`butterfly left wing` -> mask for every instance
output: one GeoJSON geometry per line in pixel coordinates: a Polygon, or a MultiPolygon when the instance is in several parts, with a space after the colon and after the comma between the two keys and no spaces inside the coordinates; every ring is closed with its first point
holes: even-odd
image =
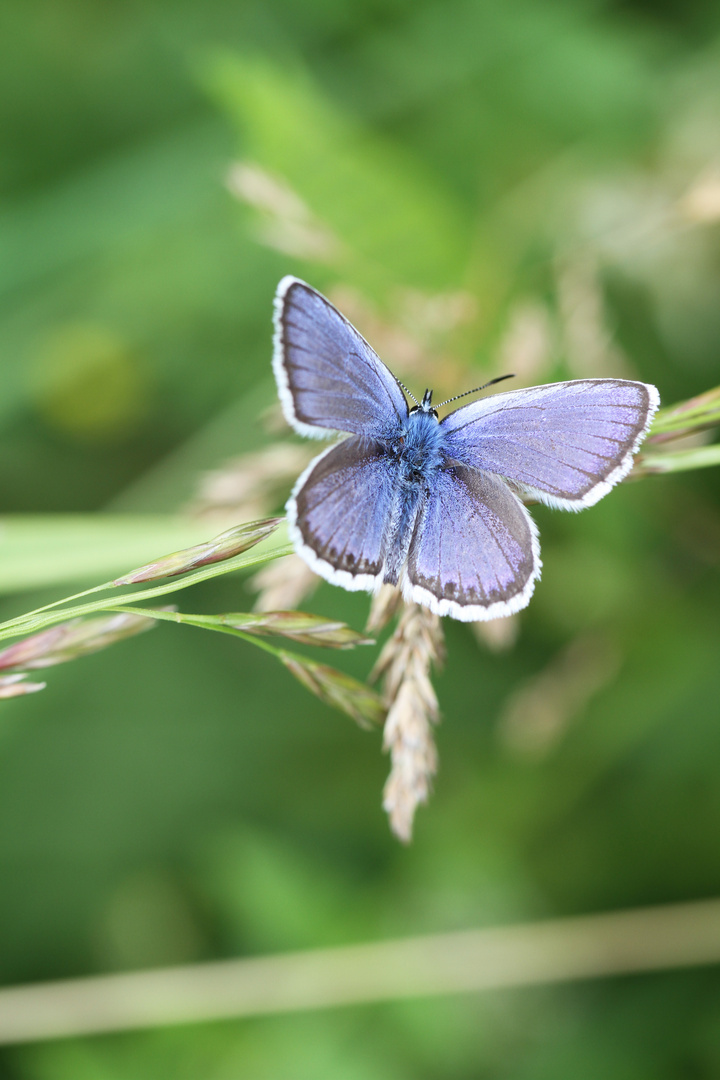
{"type": "Polygon", "coordinates": [[[286,420],[301,434],[313,437],[323,437],[343,432],[375,438],[392,437],[408,416],[408,407],[402,390],[392,374],[350,322],[323,296],[304,282],[292,277],[285,277],[279,284],[275,300],[275,327],[273,367],[286,420]]]}
{"type": "Polygon", "coordinates": [[[520,500],[500,478],[476,469],[454,466],[437,473],[416,523],[410,545],[403,584],[404,599],[423,604],[439,615],[448,615],[463,621],[480,621],[508,615],[526,606],[530,599],[541,568],[536,526],[520,500]]]}
{"type": "Polygon", "coordinates": [[[298,552],[313,570],[327,580],[352,591],[361,590],[371,591],[381,584],[386,557],[391,539],[396,480],[394,463],[383,448],[365,439],[351,437],[331,447],[313,461],[299,478],[287,506],[289,529],[298,552]]]}
{"type": "Polygon", "coordinates": [[[441,422],[447,454],[460,462],[496,473],[511,480],[520,490],[552,506],[575,510],[594,504],[631,470],[634,454],[645,435],[660,401],[656,387],[639,382],[617,379],[586,379],[545,385],[494,395],[460,408],[446,416],[441,422]]]}

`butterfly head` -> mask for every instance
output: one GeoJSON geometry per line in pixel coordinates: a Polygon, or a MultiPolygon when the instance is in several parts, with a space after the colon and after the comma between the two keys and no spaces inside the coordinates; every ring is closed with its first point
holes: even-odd
{"type": "Polygon", "coordinates": [[[437,421],[438,417],[438,412],[431,404],[433,391],[427,388],[421,402],[410,409],[410,414],[421,412],[433,416],[437,421]]]}

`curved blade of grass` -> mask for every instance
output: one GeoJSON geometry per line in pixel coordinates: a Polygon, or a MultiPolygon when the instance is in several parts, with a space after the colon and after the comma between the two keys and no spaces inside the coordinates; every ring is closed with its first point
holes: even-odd
{"type": "Polygon", "coordinates": [[[55,514],[3,514],[0,535],[0,593],[9,594],[51,586],[77,587],[87,582],[115,576],[128,568],[148,561],[159,552],[168,552],[207,540],[208,523],[170,514],[59,513],[55,514]]]}
{"type": "Polygon", "coordinates": [[[676,451],[642,454],[638,458],[632,474],[633,479],[651,475],[692,470],[720,465],[720,443],[711,445],[676,451]]]}
{"type": "Polygon", "coordinates": [[[655,417],[648,436],[648,443],[656,444],[711,428],[720,424],[720,387],[716,387],[700,395],[674,405],[659,410],[655,417]]]}
{"type": "Polygon", "coordinates": [[[254,566],[291,553],[295,550],[288,544],[285,528],[281,529],[251,549],[221,563],[210,564],[188,573],[184,577],[165,580],[162,584],[143,590],[136,590],[121,595],[70,606],[63,606],[79,598],[113,588],[112,583],[107,582],[0,624],[0,640],[25,634],[79,616],[110,610],[118,610],[120,605],[128,605],[176,592],[198,583],[224,574],[254,566]]]}

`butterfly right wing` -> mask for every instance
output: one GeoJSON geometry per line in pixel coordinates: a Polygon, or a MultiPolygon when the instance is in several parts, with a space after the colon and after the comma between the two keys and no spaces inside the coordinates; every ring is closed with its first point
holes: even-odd
{"type": "Polygon", "coordinates": [[[425,605],[438,615],[448,615],[462,621],[481,621],[509,615],[528,604],[541,568],[537,529],[525,507],[501,478],[477,469],[457,465],[438,472],[415,524],[406,564],[403,591],[404,599],[425,605]]]}
{"type": "Polygon", "coordinates": [[[393,539],[393,512],[397,482],[397,466],[384,449],[366,439],[351,437],[331,447],[313,461],[300,477],[287,504],[289,530],[297,551],[313,570],[327,580],[352,591],[362,590],[373,591],[382,583],[386,558],[393,539]]]}
{"type": "Polygon", "coordinates": [[[317,438],[344,432],[378,439],[394,435],[408,416],[408,407],[402,390],[392,374],[364,339],[327,299],[305,283],[293,277],[285,277],[279,284],[275,300],[275,327],[273,367],[285,416],[288,422],[301,434],[317,438]]]}
{"type": "Polygon", "coordinates": [[[448,456],[466,465],[484,469],[509,479],[522,491],[550,505],[575,511],[594,504],[631,470],[635,452],[647,431],[660,401],[656,387],[639,382],[619,379],[585,379],[538,386],[490,396],[455,410],[443,419],[444,446],[448,456]]]}

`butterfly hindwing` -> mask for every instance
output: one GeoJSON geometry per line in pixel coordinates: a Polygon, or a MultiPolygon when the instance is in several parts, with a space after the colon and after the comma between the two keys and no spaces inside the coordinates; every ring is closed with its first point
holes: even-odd
{"type": "Polygon", "coordinates": [[[328,580],[351,590],[373,590],[381,581],[390,536],[396,485],[395,467],[382,447],[367,440],[351,437],[332,447],[314,460],[299,479],[287,507],[290,529],[298,551],[314,570],[328,580]]]}
{"type": "Polygon", "coordinates": [[[403,590],[406,598],[424,604],[439,615],[449,615],[464,621],[484,620],[510,614],[528,603],[541,567],[536,528],[525,507],[500,478],[476,469],[456,466],[439,471],[416,523],[409,551],[403,590]]]}

